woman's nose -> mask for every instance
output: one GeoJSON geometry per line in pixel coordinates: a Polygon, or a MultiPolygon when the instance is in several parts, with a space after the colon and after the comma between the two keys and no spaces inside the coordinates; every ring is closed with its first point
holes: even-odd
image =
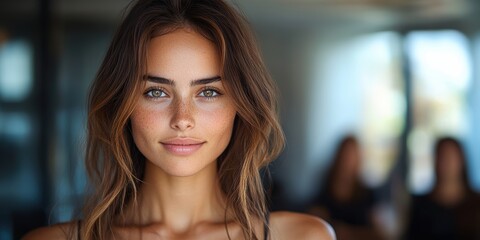
{"type": "Polygon", "coordinates": [[[174,129],[180,131],[184,131],[192,128],[195,126],[195,122],[193,117],[193,113],[192,104],[187,100],[178,100],[172,106],[172,115],[170,127],[174,129]]]}

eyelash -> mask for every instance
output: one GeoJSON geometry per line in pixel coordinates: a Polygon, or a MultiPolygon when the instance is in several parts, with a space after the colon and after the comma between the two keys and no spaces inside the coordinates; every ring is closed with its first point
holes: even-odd
{"type": "Polygon", "coordinates": [[[219,90],[213,87],[205,87],[201,90],[203,91],[200,91],[199,95],[202,94],[204,95],[204,96],[200,96],[206,98],[208,100],[214,100],[214,99],[219,97],[223,95],[219,90]],[[208,91],[212,91],[214,95],[215,96],[205,96],[204,94],[208,91]]]}
{"type": "MultiPolygon", "coordinates": [[[[204,98],[209,101],[219,97],[223,95],[220,90],[217,89],[213,87],[204,87],[197,96],[203,97],[204,98]],[[214,96],[206,96],[203,94],[208,91],[213,91],[214,96]],[[204,96],[201,96],[202,93],[204,96]]],[[[152,88],[148,88],[144,93],[144,96],[151,99],[159,99],[168,96],[165,89],[160,87],[150,87],[152,88]],[[161,93],[161,95],[166,95],[164,96],[157,97],[153,96],[153,91],[160,91],[161,93]]]]}
{"type": "Polygon", "coordinates": [[[148,88],[144,93],[145,97],[153,99],[157,99],[162,98],[166,96],[168,96],[168,95],[165,90],[165,89],[157,87],[150,87],[152,88],[148,88]],[[161,95],[166,95],[164,96],[157,97],[153,96],[153,92],[155,91],[160,91],[161,93],[161,95]]]}

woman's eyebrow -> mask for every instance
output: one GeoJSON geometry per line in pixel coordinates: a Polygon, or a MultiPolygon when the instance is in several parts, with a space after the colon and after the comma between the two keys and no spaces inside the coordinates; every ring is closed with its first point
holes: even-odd
{"type": "Polygon", "coordinates": [[[221,77],[219,76],[215,76],[213,77],[207,78],[195,80],[191,81],[191,86],[202,85],[204,85],[219,81],[221,81],[221,77]]]}
{"type": "Polygon", "coordinates": [[[146,75],[145,77],[144,75],[144,80],[145,80],[157,83],[171,85],[171,86],[175,86],[175,82],[172,80],[165,78],[157,76],[146,75]]]}
{"type": "MultiPolygon", "coordinates": [[[[175,86],[175,82],[172,80],[163,77],[157,76],[147,75],[144,77],[144,81],[145,80],[157,83],[171,85],[171,86],[175,86]]],[[[215,77],[204,78],[202,79],[192,80],[190,84],[191,86],[204,85],[219,81],[221,81],[221,77],[219,76],[213,76],[215,77]]]]}

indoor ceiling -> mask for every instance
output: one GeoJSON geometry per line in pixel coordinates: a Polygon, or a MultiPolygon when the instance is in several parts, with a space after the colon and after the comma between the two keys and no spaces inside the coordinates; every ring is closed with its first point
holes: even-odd
{"type": "Polygon", "coordinates": [[[264,0],[260,1],[254,0],[231,0],[248,14],[249,19],[263,23],[299,25],[324,24],[324,25],[350,23],[381,25],[399,25],[411,22],[430,22],[441,21],[446,19],[450,20],[465,19],[475,14],[477,0],[264,0]]]}
{"type": "MultiPolygon", "coordinates": [[[[361,24],[388,25],[416,21],[425,22],[446,19],[460,19],[477,15],[474,11],[478,9],[478,1],[474,0],[230,0],[242,10],[250,21],[256,24],[274,25],[290,27],[331,25],[356,23],[361,24]]],[[[83,19],[97,21],[116,21],[121,18],[123,11],[131,0],[50,0],[55,17],[62,19],[83,19]]],[[[34,13],[40,4],[41,0],[0,0],[0,14],[4,15],[29,14],[34,13]]]]}

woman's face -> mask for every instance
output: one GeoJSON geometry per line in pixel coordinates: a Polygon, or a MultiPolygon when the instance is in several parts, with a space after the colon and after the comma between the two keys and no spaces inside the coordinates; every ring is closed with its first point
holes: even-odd
{"type": "Polygon", "coordinates": [[[216,159],[225,149],[231,138],[236,110],[231,96],[226,92],[221,75],[219,56],[217,49],[213,43],[191,29],[179,29],[173,32],[152,38],[147,48],[147,75],[141,96],[131,116],[132,134],[136,145],[142,154],[152,163],[169,175],[178,176],[188,176],[193,175],[211,164],[215,164],[216,159]]]}
{"type": "Polygon", "coordinates": [[[339,150],[341,150],[338,161],[341,161],[338,169],[339,173],[337,174],[341,174],[347,176],[352,176],[357,177],[360,171],[360,162],[361,160],[359,147],[357,143],[352,141],[349,141],[345,143],[345,145],[339,150]]]}
{"type": "Polygon", "coordinates": [[[447,179],[457,179],[462,176],[463,166],[463,160],[459,151],[458,146],[451,142],[447,141],[441,144],[440,147],[437,158],[437,172],[438,178],[447,179]]]}

